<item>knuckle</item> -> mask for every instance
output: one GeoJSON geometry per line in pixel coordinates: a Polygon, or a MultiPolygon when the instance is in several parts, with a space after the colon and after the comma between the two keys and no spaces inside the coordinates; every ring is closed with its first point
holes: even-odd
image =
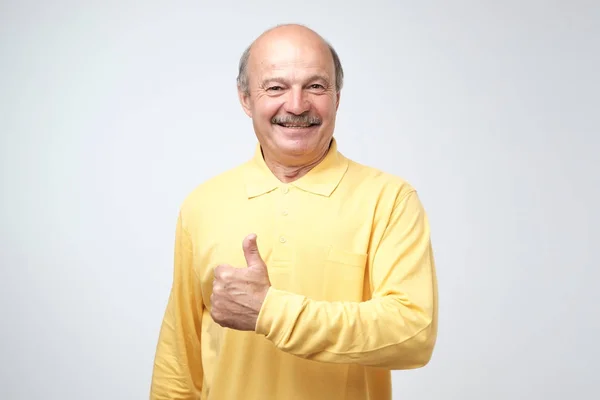
{"type": "Polygon", "coordinates": [[[211,296],[211,304],[214,305],[216,304],[217,306],[220,302],[220,297],[217,289],[217,292],[213,291],[213,293],[211,296]]]}
{"type": "Polygon", "coordinates": [[[221,264],[214,268],[214,276],[215,278],[213,282],[219,280],[224,280],[228,278],[231,274],[229,270],[229,266],[221,264]]]}
{"type": "Polygon", "coordinates": [[[215,283],[217,284],[213,284],[213,292],[212,290],[213,295],[217,296],[218,295],[222,292],[223,285],[220,283],[215,283]]]}

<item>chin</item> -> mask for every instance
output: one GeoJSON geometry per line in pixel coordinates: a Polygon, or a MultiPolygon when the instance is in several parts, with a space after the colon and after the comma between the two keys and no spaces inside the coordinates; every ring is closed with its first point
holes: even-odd
{"type": "Polygon", "coordinates": [[[306,140],[300,140],[302,139],[295,140],[285,139],[283,140],[277,140],[276,143],[277,148],[282,152],[290,156],[300,156],[313,152],[314,144],[306,140]]]}
{"type": "Polygon", "coordinates": [[[319,141],[319,126],[315,126],[307,128],[288,128],[277,126],[274,132],[273,138],[279,148],[287,153],[299,154],[304,154],[313,150],[313,147],[317,146],[319,141]]]}

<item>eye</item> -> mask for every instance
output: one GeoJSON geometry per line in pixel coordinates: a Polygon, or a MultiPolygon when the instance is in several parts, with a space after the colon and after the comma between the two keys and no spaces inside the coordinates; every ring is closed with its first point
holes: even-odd
{"type": "Polygon", "coordinates": [[[320,84],[311,84],[310,87],[312,89],[324,89],[324,86],[320,84]]]}
{"type": "Polygon", "coordinates": [[[282,87],[280,86],[272,86],[267,88],[268,91],[278,91],[282,89],[282,87]]]}

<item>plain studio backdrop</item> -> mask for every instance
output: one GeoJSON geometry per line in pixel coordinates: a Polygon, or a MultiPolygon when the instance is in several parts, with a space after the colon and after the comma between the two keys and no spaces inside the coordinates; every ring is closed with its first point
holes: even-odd
{"type": "Polygon", "coordinates": [[[306,1],[302,2],[106,1],[3,1],[0,7],[0,148],[1,176],[0,241],[1,286],[0,399],[132,400],[147,399],[156,342],[172,279],[173,244],[177,211],[185,196],[200,182],[250,158],[256,141],[251,124],[238,103],[235,86],[238,59],[245,47],[262,31],[279,23],[298,22],[314,28],[337,48],[347,75],[335,133],[342,152],[352,159],[404,177],[418,189],[430,217],[440,285],[439,340],[431,363],[421,370],[393,372],[394,399],[589,399],[598,398],[599,321],[598,264],[600,181],[600,1],[306,1]]]}

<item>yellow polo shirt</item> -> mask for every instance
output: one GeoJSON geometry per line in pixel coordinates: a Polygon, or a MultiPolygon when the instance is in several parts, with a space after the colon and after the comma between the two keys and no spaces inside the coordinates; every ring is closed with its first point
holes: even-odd
{"type": "Polygon", "coordinates": [[[391,370],[419,368],[428,363],[432,355],[437,333],[437,283],[427,216],[415,190],[402,179],[350,160],[341,154],[334,139],[326,158],[305,176],[292,183],[281,183],[270,171],[264,162],[258,145],[252,159],[199,185],[183,202],[177,223],[173,283],[157,345],[150,396],[152,400],[198,399],[215,400],[391,400],[391,370]],[[213,270],[220,262],[245,268],[242,241],[249,233],[256,233],[259,251],[267,265],[272,284],[259,315],[255,332],[244,332],[220,327],[210,317],[213,270]]]}

